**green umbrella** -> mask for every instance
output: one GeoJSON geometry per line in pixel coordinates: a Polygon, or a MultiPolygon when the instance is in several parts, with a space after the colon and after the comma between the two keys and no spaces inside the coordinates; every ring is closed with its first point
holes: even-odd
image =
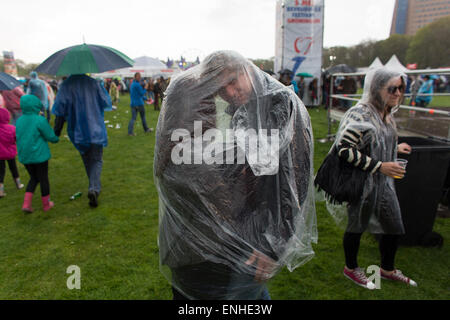
{"type": "Polygon", "coordinates": [[[75,74],[98,73],[115,69],[123,68],[132,66],[134,61],[124,54],[117,50],[109,47],[89,44],[81,44],[63,49],[55,53],[48,58],[40,65],[36,68],[36,72],[55,75],[59,76],[75,74]]]}
{"type": "Polygon", "coordinates": [[[303,72],[299,73],[297,73],[296,76],[307,78],[314,77],[314,76],[309,73],[303,72]]]}

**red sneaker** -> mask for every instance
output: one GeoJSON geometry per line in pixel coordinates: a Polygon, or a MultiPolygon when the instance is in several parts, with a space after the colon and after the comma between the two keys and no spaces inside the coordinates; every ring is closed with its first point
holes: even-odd
{"type": "Polygon", "coordinates": [[[370,290],[376,289],[376,287],[374,283],[368,280],[363,270],[359,268],[355,268],[352,272],[345,266],[343,273],[344,275],[358,285],[366,288],[370,290]]]}
{"type": "Polygon", "coordinates": [[[401,271],[397,269],[391,274],[390,275],[386,273],[381,269],[380,270],[381,278],[388,280],[397,281],[403,282],[412,286],[413,286],[417,287],[417,283],[411,279],[403,275],[401,271]]]}

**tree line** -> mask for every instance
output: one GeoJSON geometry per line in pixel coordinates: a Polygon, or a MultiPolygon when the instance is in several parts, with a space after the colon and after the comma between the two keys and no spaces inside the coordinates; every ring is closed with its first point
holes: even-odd
{"type": "Polygon", "coordinates": [[[406,66],[408,64],[416,64],[419,69],[431,68],[450,67],[450,16],[440,19],[418,30],[414,36],[394,34],[387,39],[379,41],[368,40],[351,47],[338,46],[329,48],[324,48],[322,59],[323,68],[327,68],[332,65],[343,64],[347,64],[353,67],[366,67],[370,65],[377,56],[385,64],[394,53],[401,63],[406,66]]]}
{"type": "MultiPolygon", "coordinates": [[[[431,68],[450,67],[450,16],[440,19],[422,28],[413,36],[395,34],[384,40],[377,41],[371,40],[367,40],[351,47],[339,46],[323,49],[322,62],[322,67],[325,69],[333,65],[342,64],[346,64],[355,68],[362,67],[368,67],[377,56],[385,65],[394,53],[403,65],[412,64],[416,64],[419,69],[431,68]]],[[[278,72],[280,70],[273,70],[274,62],[274,57],[267,59],[255,59],[251,60],[262,69],[278,72]]]]}

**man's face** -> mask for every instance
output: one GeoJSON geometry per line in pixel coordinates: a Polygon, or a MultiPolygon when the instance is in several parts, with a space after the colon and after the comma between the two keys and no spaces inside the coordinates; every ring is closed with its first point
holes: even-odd
{"type": "Polygon", "coordinates": [[[141,74],[139,73],[137,73],[136,76],[136,81],[139,82],[140,82],[141,78],[141,74]]]}
{"type": "Polygon", "coordinates": [[[281,82],[288,84],[290,84],[291,80],[291,78],[289,74],[283,74],[281,78],[281,82]]]}
{"type": "Polygon", "coordinates": [[[249,100],[251,96],[252,88],[252,82],[250,78],[248,73],[243,70],[243,71],[227,73],[224,77],[224,83],[222,87],[219,91],[219,95],[227,102],[233,105],[238,106],[246,104],[249,100]]]}

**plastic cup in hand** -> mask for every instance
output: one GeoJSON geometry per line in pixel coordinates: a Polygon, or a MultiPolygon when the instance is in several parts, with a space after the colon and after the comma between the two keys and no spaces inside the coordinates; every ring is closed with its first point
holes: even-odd
{"type": "MultiPolygon", "coordinates": [[[[408,161],[404,159],[397,159],[396,161],[402,168],[406,169],[406,168],[408,161]]],[[[394,176],[395,179],[401,179],[404,177],[398,176],[394,176]]]]}

